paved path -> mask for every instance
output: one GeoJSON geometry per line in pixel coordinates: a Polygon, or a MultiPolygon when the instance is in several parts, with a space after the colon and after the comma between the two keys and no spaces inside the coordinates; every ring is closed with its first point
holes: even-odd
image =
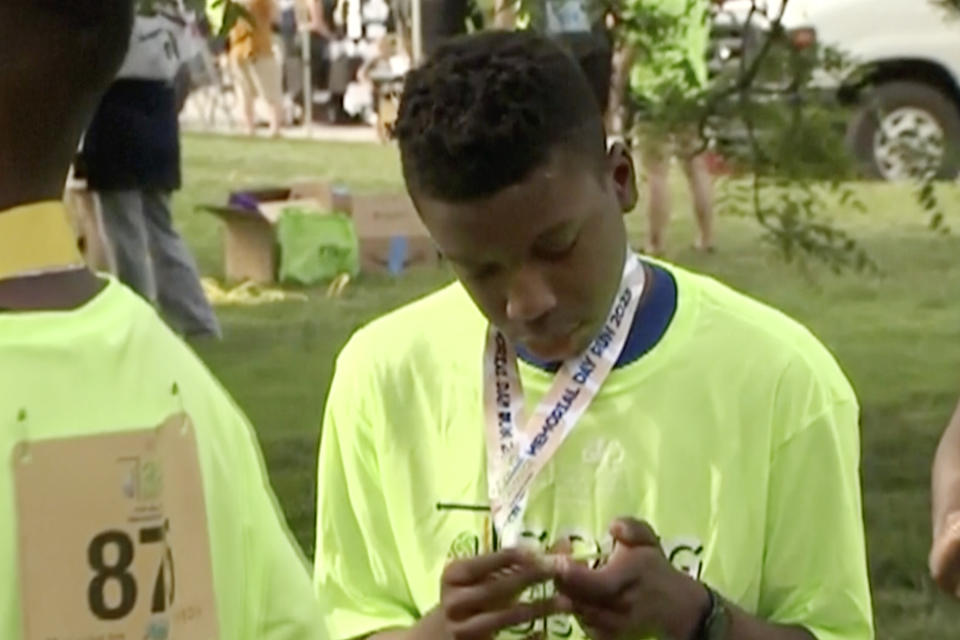
{"type": "MultiPolygon", "coordinates": [[[[188,100],[181,114],[181,125],[184,131],[203,132],[241,136],[246,135],[238,121],[232,95],[228,94],[220,94],[211,89],[195,91],[188,100]]],[[[315,124],[307,130],[303,127],[288,127],[283,129],[281,137],[285,139],[308,139],[320,141],[379,143],[376,131],[373,127],[362,125],[346,125],[338,126],[315,124]]],[[[264,138],[267,134],[263,129],[257,135],[264,138]]]]}

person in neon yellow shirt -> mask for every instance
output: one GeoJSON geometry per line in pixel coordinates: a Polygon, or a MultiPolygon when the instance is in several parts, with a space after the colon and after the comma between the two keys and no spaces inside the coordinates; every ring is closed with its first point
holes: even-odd
{"type": "Polygon", "coordinates": [[[625,37],[630,47],[629,93],[637,108],[637,141],[648,187],[648,230],[646,250],[655,255],[662,255],[666,247],[666,236],[671,210],[669,176],[672,157],[676,157],[689,184],[697,231],[693,247],[699,251],[709,252],[714,250],[713,186],[698,128],[700,114],[683,112],[706,91],[708,80],[707,60],[710,31],[709,4],[722,4],[722,0],[628,0],[627,7],[635,16],[655,11],[668,25],[666,35],[655,38],[641,31],[625,27],[625,37]],[[668,114],[665,119],[677,118],[668,125],[658,117],[651,118],[650,111],[668,114]]]}
{"type": "Polygon", "coordinates": [[[243,640],[326,640],[327,635],[306,566],[288,532],[268,484],[255,437],[245,416],[202,363],[142,299],[114,279],[99,277],[84,267],[60,197],[73,153],[92,112],[123,58],[132,22],[132,0],[5,0],[0,6],[0,130],[9,133],[0,147],[0,426],[0,636],[6,640],[49,638],[193,638],[243,640]]]}
{"type": "Polygon", "coordinates": [[[635,176],[628,151],[620,144],[606,145],[601,113],[576,62],[548,39],[532,33],[500,31],[469,36],[450,43],[407,78],[397,131],[405,181],[422,219],[453,267],[459,281],[358,330],[338,358],[324,417],[318,472],[317,545],[314,580],[333,639],[412,640],[561,638],[715,640],[870,640],[873,636],[859,481],[858,402],[850,385],[830,353],[803,326],[707,277],[629,253],[623,215],[636,206],[635,176]]]}

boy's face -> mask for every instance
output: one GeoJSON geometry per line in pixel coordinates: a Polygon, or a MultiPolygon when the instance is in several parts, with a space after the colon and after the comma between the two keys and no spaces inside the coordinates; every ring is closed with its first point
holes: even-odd
{"type": "Polygon", "coordinates": [[[627,241],[622,215],[632,210],[637,200],[634,169],[627,150],[619,144],[611,150],[601,171],[596,165],[563,152],[554,153],[550,161],[533,172],[525,181],[506,188],[491,197],[466,203],[451,203],[414,194],[418,209],[433,238],[484,315],[513,341],[544,361],[559,361],[580,354],[604,324],[621,279],[627,241]]]}

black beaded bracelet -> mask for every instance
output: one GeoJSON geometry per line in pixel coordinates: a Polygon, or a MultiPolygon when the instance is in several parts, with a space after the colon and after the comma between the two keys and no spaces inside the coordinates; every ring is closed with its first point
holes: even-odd
{"type": "Polygon", "coordinates": [[[689,640],[704,640],[708,637],[707,634],[715,605],[716,599],[716,594],[711,588],[704,584],[703,587],[706,591],[708,596],[708,605],[703,612],[692,636],[689,640]]]}

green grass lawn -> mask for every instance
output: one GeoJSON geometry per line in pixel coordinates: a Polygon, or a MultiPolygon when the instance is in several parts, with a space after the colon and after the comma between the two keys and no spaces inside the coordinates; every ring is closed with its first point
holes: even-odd
{"type": "MultiPolygon", "coordinates": [[[[784,310],[810,326],[836,354],[857,388],[863,407],[863,469],[870,563],[880,638],[906,640],[958,637],[960,609],[935,594],[925,573],[929,531],[929,468],[935,444],[960,391],[960,237],[931,234],[909,191],[897,186],[865,185],[857,188],[869,212],[833,211],[832,217],[861,241],[882,269],[881,275],[833,275],[821,268],[802,269],[785,263],[759,240],[757,227],[747,219],[720,216],[719,253],[703,257],[688,249],[692,235],[689,199],[679,178],[674,188],[676,213],[670,237],[672,261],[713,275],[784,310]]],[[[396,280],[384,277],[362,278],[351,285],[342,299],[330,300],[317,293],[307,302],[290,302],[256,308],[220,308],[227,338],[222,343],[200,345],[201,354],[256,423],[275,487],[294,531],[307,553],[312,555],[315,494],[315,458],[321,414],[337,351],[359,325],[450,280],[443,269],[413,270],[396,280]]],[[[399,167],[393,149],[378,146],[297,142],[240,141],[216,137],[188,136],[185,141],[185,188],[176,199],[177,222],[194,250],[205,275],[222,276],[219,224],[215,218],[192,210],[197,202],[222,202],[229,188],[309,177],[338,178],[356,190],[400,189],[399,167]]],[[[942,195],[949,211],[957,212],[960,195],[945,188],[942,195]]],[[[635,239],[642,236],[643,216],[638,212],[628,219],[635,239]]],[[[960,213],[948,221],[960,230],[960,213]]]]}

